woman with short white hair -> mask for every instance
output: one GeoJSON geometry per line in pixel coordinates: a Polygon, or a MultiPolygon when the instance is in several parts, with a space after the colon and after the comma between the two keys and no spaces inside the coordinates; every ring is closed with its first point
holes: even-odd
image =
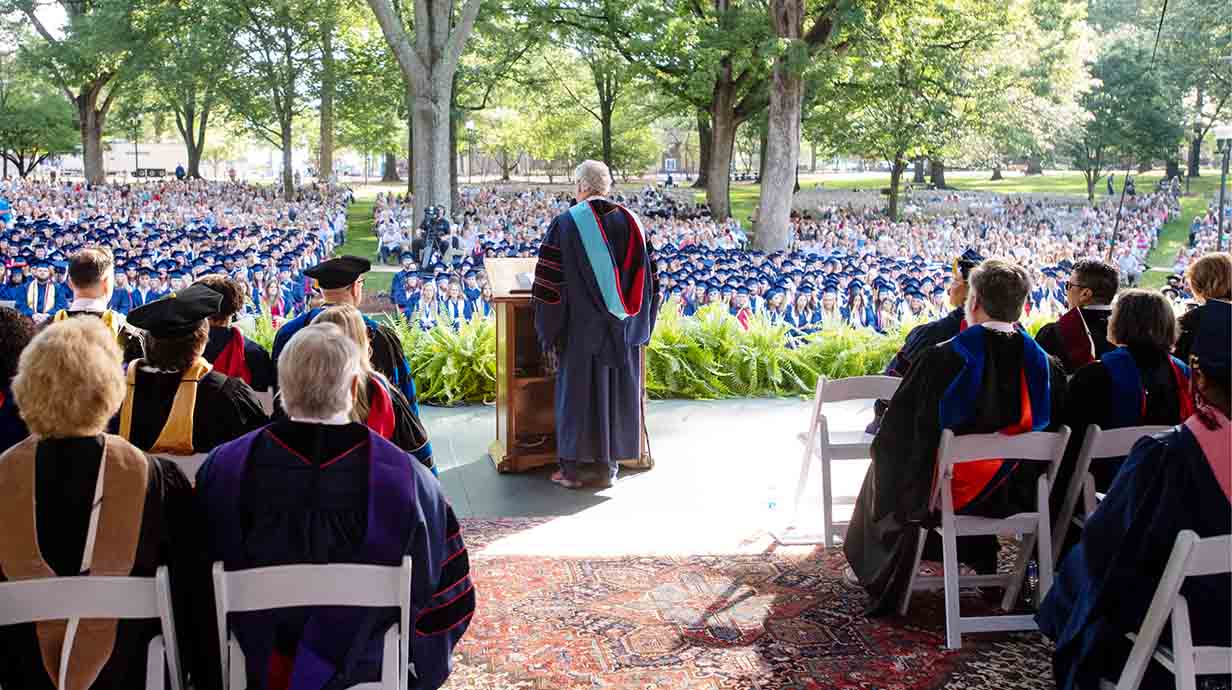
{"type": "MultiPolygon", "coordinates": [[[[350,418],[365,373],[359,363],[366,353],[335,323],[315,323],[297,331],[280,354],[278,374],[282,406],[290,416],[214,450],[198,474],[197,493],[207,526],[206,557],[237,569],[305,563],[345,563],[395,565],[411,555],[416,574],[411,586],[412,610],[433,613],[417,618],[412,636],[413,688],[437,689],[448,676],[451,651],[465,631],[474,610],[475,596],[460,528],[436,478],[424,466],[370,428],[350,418]]],[[[379,682],[383,632],[396,621],[396,609],[316,609],[284,609],[259,618],[242,618],[231,622],[248,661],[249,687],[285,687],[286,678],[295,677],[316,688],[328,682],[342,687],[379,682]],[[358,658],[358,663],[335,667],[332,659],[358,658]]],[[[214,674],[219,665],[200,661],[195,667],[214,674]]],[[[202,654],[218,655],[215,645],[202,641],[202,654]]],[[[198,687],[218,687],[218,678],[208,678],[198,687]]],[[[199,613],[209,619],[213,609],[206,604],[199,613]]],[[[213,597],[205,591],[195,598],[208,603],[213,597]]],[[[209,620],[200,622],[204,629],[213,629],[209,620]]]]}

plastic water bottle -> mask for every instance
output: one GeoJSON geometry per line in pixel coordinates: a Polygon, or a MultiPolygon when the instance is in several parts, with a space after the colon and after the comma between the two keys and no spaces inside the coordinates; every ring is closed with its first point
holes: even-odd
{"type": "Polygon", "coordinates": [[[1031,560],[1028,564],[1026,573],[1025,602],[1027,608],[1036,608],[1037,594],[1039,590],[1039,571],[1037,561],[1031,560]]]}
{"type": "Polygon", "coordinates": [[[773,520],[777,515],[779,493],[776,481],[769,481],[767,489],[767,517],[773,520]]]}

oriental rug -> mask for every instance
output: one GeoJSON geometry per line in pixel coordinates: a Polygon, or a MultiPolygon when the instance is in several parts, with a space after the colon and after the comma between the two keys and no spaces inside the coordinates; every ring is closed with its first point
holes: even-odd
{"type": "MultiPolygon", "coordinates": [[[[556,690],[572,688],[715,690],[884,690],[966,689],[1029,690],[1052,688],[1049,643],[1037,633],[965,636],[963,650],[944,650],[944,611],[941,593],[917,593],[908,618],[869,619],[862,614],[867,599],[861,589],[845,581],[842,550],[805,550],[787,553],[769,546],[759,553],[579,558],[506,554],[494,546],[504,538],[546,523],[545,519],[462,520],[478,594],[477,613],[455,656],[455,670],[446,688],[453,690],[556,690]]],[[[962,605],[967,616],[991,609],[978,596],[967,596],[962,605]]]]}

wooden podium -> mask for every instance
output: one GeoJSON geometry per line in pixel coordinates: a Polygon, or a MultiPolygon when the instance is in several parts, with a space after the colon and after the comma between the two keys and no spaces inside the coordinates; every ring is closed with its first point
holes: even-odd
{"type": "MultiPolygon", "coordinates": [[[[487,258],[484,265],[492,290],[496,321],[496,437],[489,447],[489,456],[499,472],[520,472],[557,462],[555,435],[555,374],[546,370],[535,330],[531,291],[536,262],[535,258],[487,258]]],[[[639,458],[619,460],[622,466],[646,469],[653,467],[643,424],[639,458]]],[[[645,362],[643,350],[641,364],[644,401],[645,362]]]]}

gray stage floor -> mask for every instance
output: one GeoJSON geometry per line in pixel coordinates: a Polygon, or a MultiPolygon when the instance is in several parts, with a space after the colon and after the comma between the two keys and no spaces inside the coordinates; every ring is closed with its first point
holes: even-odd
{"type": "MultiPolygon", "coordinates": [[[[623,470],[615,488],[569,491],[549,482],[550,467],[522,474],[498,474],[485,452],[495,433],[495,415],[493,407],[423,408],[422,416],[430,435],[446,492],[460,517],[567,516],[585,512],[615,520],[635,520],[653,526],[661,516],[678,526],[683,519],[711,529],[731,519],[748,528],[750,522],[770,528],[789,520],[803,448],[796,435],[807,429],[811,400],[787,399],[749,399],[725,401],[651,401],[646,408],[651,449],[657,465],[650,471],[623,470]],[[768,509],[772,496],[778,508],[768,509]]],[[[868,461],[848,461],[834,465],[834,493],[837,503],[853,503],[868,461]]],[[[833,429],[860,429],[872,415],[869,404],[849,405],[827,408],[833,429]]],[[[814,466],[805,494],[801,519],[808,524],[819,522],[820,483],[814,466]]],[[[839,514],[850,511],[849,505],[836,507],[839,514]]]]}

